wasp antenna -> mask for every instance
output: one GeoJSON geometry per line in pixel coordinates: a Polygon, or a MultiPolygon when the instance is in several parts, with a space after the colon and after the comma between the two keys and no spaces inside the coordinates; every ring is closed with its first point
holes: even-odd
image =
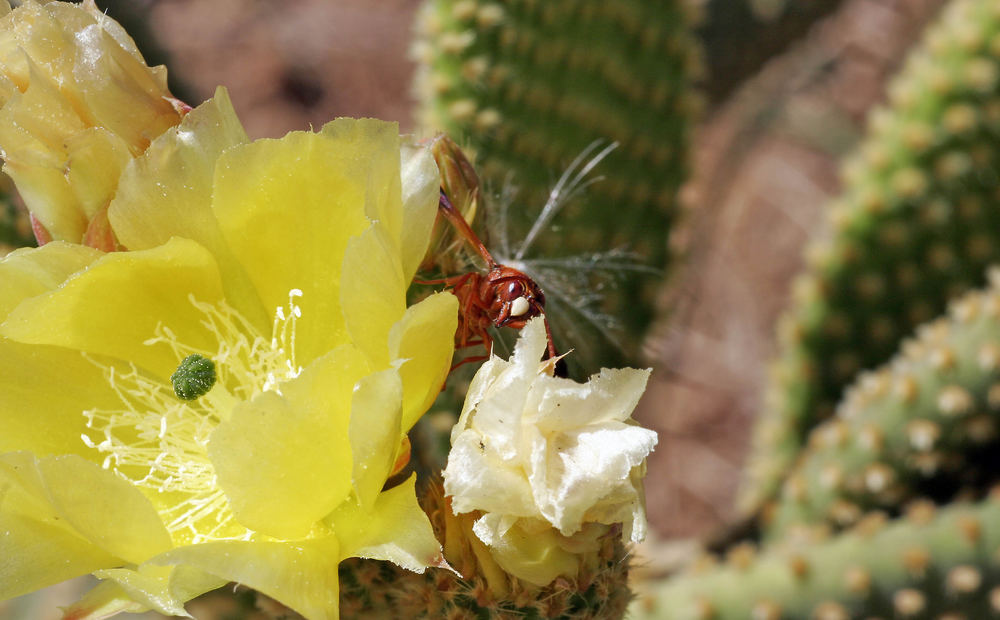
{"type": "Polygon", "coordinates": [[[568,198],[576,195],[581,190],[590,184],[579,187],[582,180],[606,157],[619,146],[619,142],[612,142],[588,161],[577,171],[580,166],[592,152],[600,146],[603,140],[595,140],[588,145],[571,163],[563,173],[559,180],[550,192],[549,196],[539,216],[535,221],[515,255],[516,259],[521,260],[540,232],[547,227],[549,223],[565,204],[568,198]]]}

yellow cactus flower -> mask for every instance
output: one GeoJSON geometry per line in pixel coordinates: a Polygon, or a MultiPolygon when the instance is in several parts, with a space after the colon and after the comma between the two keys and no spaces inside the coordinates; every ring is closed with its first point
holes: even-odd
{"type": "Polygon", "coordinates": [[[656,432],[639,427],[630,416],[645,388],[650,371],[633,369],[604,369],[584,384],[553,376],[553,361],[539,362],[547,343],[543,319],[533,319],[522,330],[510,361],[493,356],[479,369],[470,385],[461,417],[452,431],[452,445],[444,475],[444,488],[455,514],[476,513],[473,534],[488,546],[495,561],[507,572],[530,583],[543,587],[560,575],[575,575],[583,555],[597,550],[610,525],[622,524],[624,537],[636,543],[644,538],[646,526],[642,479],[645,473],[645,459],[657,444],[656,432]]]}
{"type": "Polygon", "coordinates": [[[436,212],[438,175],[428,150],[403,142],[394,123],[340,118],[314,132],[293,132],[279,140],[248,141],[223,89],[126,166],[108,220],[129,251],[109,253],[62,242],[16,251],[0,263],[0,522],[0,600],[90,572],[105,581],[66,614],[68,618],[96,618],[118,611],[152,610],[183,616],[185,601],[231,580],[255,588],[314,620],[338,617],[338,562],[349,555],[385,559],[415,571],[443,562],[429,523],[416,501],[413,479],[384,490],[406,445],[405,433],[436,397],[450,368],[458,305],[452,294],[437,294],[406,308],[405,292],[426,248],[436,212]]]}
{"type": "Polygon", "coordinates": [[[186,106],[171,96],[167,88],[165,67],[148,68],[131,38],[90,0],[80,3],[52,2],[41,5],[28,0],[12,11],[6,0],[0,0],[0,154],[4,161],[4,172],[11,176],[31,213],[39,242],[55,239],[82,243],[107,250],[115,249],[115,241],[105,214],[125,164],[145,150],[153,139],[179,122],[186,106]]]}

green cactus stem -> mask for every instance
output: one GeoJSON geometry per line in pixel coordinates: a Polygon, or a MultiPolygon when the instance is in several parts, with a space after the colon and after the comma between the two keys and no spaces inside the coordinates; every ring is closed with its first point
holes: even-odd
{"type": "MultiPolygon", "coordinates": [[[[690,87],[695,49],[685,3],[674,0],[427,0],[420,13],[415,54],[419,62],[416,90],[421,103],[420,122],[426,130],[448,132],[474,156],[485,185],[495,193],[513,184],[518,190],[505,214],[510,239],[523,238],[562,174],[581,153],[592,157],[613,142],[619,143],[585,178],[604,177],[571,198],[553,223],[559,234],[546,231],[532,239],[531,250],[516,258],[598,256],[593,265],[580,260],[578,270],[594,270],[611,265],[612,258],[596,254],[612,249],[623,249],[627,258],[648,268],[620,272],[614,294],[603,294],[602,315],[610,316],[625,328],[620,348],[635,357],[639,336],[652,318],[658,272],[667,263],[667,233],[677,214],[676,192],[687,173],[687,143],[695,101],[690,87]]],[[[572,339],[574,348],[611,334],[604,324],[587,325],[587,317],[577,317],[577,328],[588,335],[572,339]]],[[[589,371],[622,360],[608,338],[589,371]]],[[[572,315],[583,304],[580,299],[559,299],[554,291],[547,293],[549,303],[572,315]]],[[[504,249],[488,240],[493,251],[504,249]]]]}
{"type": "Polygon", "coordinates": [[[977,504],[957,505],[938,510],[929,502],[916,503],[905,517],[890,522],[882,515],[870,515],[851,531],[828,540],[793,543],[759,552],[747,545],[732,549],[724,563],[702,562],[699,569],[649,587],[630,608],[631,618],[666,620],[838,620],[880,618],[949,618],[984,619],[1000,615],[1000,567],[997,562],[1000,545],[1000,499],[997,494],[977,504]]]}
{"type": "Polygon", "coordinates": [[[844,387],[858,371],[884,363],[915,326],[943,312],[948,300],[965,290],[982,285],[986,266],[1000,259],[1000,212],[995,203],[1000,183],[1000,6],[993,0],[957,0],[949,5],[890,87],[890,105],[871,116],[868,138],[845,167],[843,196],[830,207],[832,238],[812,246],[807,252],[807,269],[794,286],[792,307],[779,326],[781,350],[750,458],[750,479],[743,496],[743,506],[751,510],[773,494],[810,429],[831,415],[844,387]]]}
{"type": "Polygon", "coordinates": [[[847,391],[835,417],[815,428],[797,466],[785,481],[770,530],[774,533],[784,532],[796,524],[825,523],[834,528],[848,525],[872,507],[889,510],[932,487],[945,500],[959,488],[988,481],[998,473],[979,466],[996,449],[1000,408],[1000,271],[992,270],[990,288],[970,293],[950,304],[950,315],[919,327],[916,338],[905,341],[899,354],[878,370],[863,374],[847,391]]]}

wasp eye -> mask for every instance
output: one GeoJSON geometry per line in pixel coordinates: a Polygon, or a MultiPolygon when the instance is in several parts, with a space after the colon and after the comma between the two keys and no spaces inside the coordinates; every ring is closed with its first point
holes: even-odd
{"type": "Polygon", "coordinates": [[[524,293],[524,287],[521,282],[517,281],[513,281],[508,284],[506,293],[508,298],[516,298],[522,296],[524,293]]]}
{"type": "Polygon", "coordinates": [[[510,315],[514,317],[518,317],[522,316],[528,312],[530,308],[529,302],[524,296],[520,296],[513,301],[511,305],[510,315]]]}

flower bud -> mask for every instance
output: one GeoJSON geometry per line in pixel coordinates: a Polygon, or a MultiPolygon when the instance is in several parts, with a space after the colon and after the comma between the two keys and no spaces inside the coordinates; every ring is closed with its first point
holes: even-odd
{"type": "MultiPolygon", "coordinates": [[[[455,208],[471,226],[478,210],[480,198],[480,182],[473,165],[460,148],[451,138],[444,134],[439,134],[430,140],[430,149],[439,170],[441,189],[455,208]]],[[[454,256],[454,250],[451,246],[457,242],[453,228],[440,220],[435,228],[429,251],[421,267],[422,272],[435,269],[448,273],[458,271],[460,266],[449,263],[449,257],[454,256]]]]}
{"type": "Polygon", "coordinates": [[[117,244],[107,221],[106,209],[115,192],[121,171],[131,159],[144,152],[153,139],[178,122],[187,107],[169,94],[164,67],[149,68],[131,39],[118,24],[102,13],[91,0],[78,4],[55,2],[40,5],[30,1],[11,11],[4,1],[0,8],[0,116],[0,153],[4,161],[4,171],[11,176],[31,213],[33,227],[40,244],[54,239],[85,243],[105,250],[114,250],[117,244]]]}

